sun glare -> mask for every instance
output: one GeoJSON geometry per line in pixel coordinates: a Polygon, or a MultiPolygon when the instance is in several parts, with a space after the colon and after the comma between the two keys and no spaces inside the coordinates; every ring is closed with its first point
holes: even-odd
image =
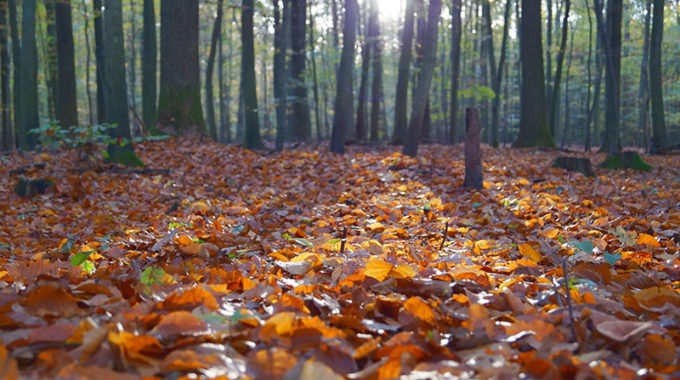
{"type": "Polygon", "coordinates": [[[402,15],[403,11],[403,0],[377,0],[379,8],[380,14],[381,19],[385,22],[395,22],[399,20],[402,15]]]}

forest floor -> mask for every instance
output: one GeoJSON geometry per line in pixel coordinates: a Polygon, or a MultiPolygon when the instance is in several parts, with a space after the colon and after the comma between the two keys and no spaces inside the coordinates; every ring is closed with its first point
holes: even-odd
{"type": "MultiPolygon", "coordinates": [[[[273,379],[383,379],[518,378],[676,378],[680,377],[680,156],[644,157],[655,168],[648,172],[596,170],[596,178],[550,168],[558,152],[484,148],[485,190],[464,190],[463,146],[423,146],[418,160],[401,156],[396,148],[351,147],[345,156],[328,154],[325,145],[269,154],[248,152],[237,147],[172,139],[135,146],[148,168],[171,169],[168,175],[79,170],[75,152],[16,154],[1,157],[0,193],[0,378],[24,377],[121,379],[148,376],[176,378],[193,373],[211,377],[273,379]],[[19,177],[8,172],[35,163],[46,164],[42,169],[29,168],[23,177],[50,177],[57,185],[53,191],[26,199],[12,190],[19,177]]],[[[605,157],[589,154],[595,165],[605,157]]]]}

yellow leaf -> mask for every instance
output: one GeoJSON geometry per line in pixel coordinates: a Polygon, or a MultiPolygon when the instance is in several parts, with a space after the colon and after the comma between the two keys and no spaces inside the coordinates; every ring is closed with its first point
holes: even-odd
{"type": "Polygon", "coordinates": [[[369,225],[369,229],[374,233],[381,233],[385,230],[385,226],[381,223],[379,222],[375,222],[369,225]]]}
{"type": "Polygon", "coordinates": [[[424,301],[419,297],[410,297],[404,304],[404,309],[417,318],[433,326],[437,324],[437,318],[431,307],[424,301]]]}
{"type": "Polygon", "coordinates": [[[393,265],[382,260],[376,258],[372,258],[366,265],[364,275],[374,278],[379,281],[383,281],[389,276],[390,272],[394,266],[393,265]]]}
{"type": "Polygon", "coordinates": [[[393,269],[391,274],[396,278],[404,278],[409,279],[414,277],[418,273],[411,266],[404,264],[403,264],[393,269]]]}
{"type": "Polygon", "coordinates": [[[645,245],[655,247],[659,247],[660,243],[652,236],[648,234],[641,233],[638,237],[637,242],[638,245],[645,245]]]}
{"type": "Polygon", "coordinates": [[[202,201],[195,201],[197,202],[192,203],[190,207],[192,211],[202,213],[207,212],[210,208],[206,202],[202,201]]]}
{"type": "Polygon", "coordinates": [[[542,260],[542,256],[541,253],[536,250],[532,245],[524,243],[519,245],[519,251],[523,256],[528,258],[533,261],[538,263],[542,260]]]}

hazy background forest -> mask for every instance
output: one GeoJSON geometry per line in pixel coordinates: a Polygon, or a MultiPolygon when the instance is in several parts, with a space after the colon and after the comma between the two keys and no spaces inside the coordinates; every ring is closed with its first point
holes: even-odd
{"type": "MultiPolygon", "coordinates": [[[[423,140],[436,142],[461,142],[465,107],[478,107],[482,119],[484,143],[512,143],[517,137],[520,118],[519,0],[478,1],[461,1],[461,33],[458,87],[458,104],[455,115],[451,115],[452,59],[452,1],[442,2],[435,67],[429,93],[429,118],[423,140]],[[497,142],[492,133],[492,101],[497,95],[500,99],[497,142]],[[493,90],[492,65],[501,65],[502,77],[498,93],[493,90]],[[503,32],[507,22],[507,46],[501,63],[503,32]]],[[[274,92],[275,51],[274,45],[277,17],[285,22],[286,12],[291,3],[304,5],[306,30],[303,52],[306,64],[302,76],[307,95],[311,128],[304,135],[288,134],[286,140],[328,139],[331,135],[337,81],[336,74],[342,47],[344,2],[339,0],[316,0],[312,1],[255,1],[254,6],[254,50],[259,127],[265,140],[275,141],[277,123],[276,108],[280,103],[274,92]]],[[[567,23],[568,28],[561,74],[557,73],[566,1],[542,0],[542,32],[547,102],[557,99],[553,137],[558,146],[579,148],[601,146],[604,127],[604,83],[598,86],[598,76],[605,76],[592,0],[572,0],[567,23]],[[556,97],[550,95],[557,74],[562,82],[556,97]]],[[[359,0],[353,82],[355,125],[370,123],[371,103],[379,100],[377,133],[346,131],[351,142],[359,140],[390,141],[395,127],[395,101],[402,31],[406,4],[404,0],[359,0]],[[370,26],[372,11],[377,19],[377,29],[370,26]]],[[[209,107],[214,110],[217,140],[225,143],[243,140],[245,123],[241,91],[241,1],[198,1],[199,23],[198,47],[202,104],[208,131],[212,124],[209,107]],[[217,7],[222,7],[220,30],[216,30],[217,7]],[[206,81],[208,71],[212,72],[210,81],[206,81]]],[[[624,0],[623,7],[621,68],[621,145],[649,148],[651,137],[651,118],[649,114],[648,77],[651,0],[624,0]]],[[[68,64],[57,56],[58,39],[54,21],[53,1],[1,1],[2,10],[5,74],[16,71],[14,55],[21,54],[15,41],[25,24],[23,7],[35,5],[35,34],[37,50],[37,103],[40,126],[59,119],[59,95],[52,89],[59,80],[61,65],[68,64]]],[[[96,20],[100,15],[95,10],[101,0],[56,1],[56,7],[69,7],[72,27],[78,125],[94,125],[102,122],[98,117],[96,20]]],[[[156,46],[161,47],[160,2],[122,0],[122,19],[129,113],[132,135],[145,135],[156,118],[155,109],[145,112],[143,104],[144,7],[153,3],[154,13],[145,17],[154,17],[156,46]]],[[[680,141],[680,88],[679,77],[680,1],[665,1],[662,54],[663,95],[668,142],[680,141]]],[[[427,5],[415,0],[415,53],[410,74],[415,77],[419,71],[419,29],[427,16],[427,5]]],[[[12,137],[17,133],[16,118],[11,107],[3,126],[5,151],[17,145],[12,137]]],[[[6,108],[17,100],[14,74],[6,75],[6,108]]],[[[289,45],[287,69],[291,68],[292,53],[289,45]]],[[[295,103],[294,93],[286,98],[295,103]]],[[[160,73],[154,66],[153,76],[160,73]]],[[[413,77],[410,87],[415,88],[413,77]]]]}

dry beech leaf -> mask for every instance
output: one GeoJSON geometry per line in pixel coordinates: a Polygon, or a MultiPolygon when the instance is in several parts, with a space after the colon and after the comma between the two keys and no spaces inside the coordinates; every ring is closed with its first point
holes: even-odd
{"type": "Polygon", "coordinates": [[[173,293],[164,300],[162,304],[163,309],[172,311],[177,310],[192,310],[197,307],[202,306],[214,311],[220,308],[214,295],[203,286],[199,285],[179,293],[177,291],[173,293]]]}
{"type": "Polygon", "coordinates": [[[120,332],[108,332],[108,338],[109,344],[119,349],[122,355],[124,355],[127,359],[142,365],[153,365],[156,361],[155,356],[158,356],[162,349],[160,342],[154,337],[147,335],[136,335],[124,331],[120,332]]]}
{"type": "Polygon", "coordinates": [[[651,322],[641,322],[619,320],[615,321],[606,321],[601,323],[596,326],[597,331],[613,340],[620,342],[624,342],[634,337],[647,333],[665,333],[667,330],[651,322]]]}
{"type": "Polygon", "coordinates": [[[363,275],[374,278],[381,282],[385,280],[389,275],[394,266],[382,260],[375,258],[373,258],[368,261],[363,275]]]}
{"type": "Polygon", "coordinates": [[[294,367],[297,363],[297,358],[293,354],[281,349],[273,348],[273,349],[254,351],[249,354],[247,360],[249,366],[256,375],[256,378],[267,379],[273,379],[282,378],[284,374],[294,367]]]}
{"type": "Polygon", "coordinates": [[[153,332],[163,337],[178,335],[192,335],[206,333],[207,325],[204,321],[187,311],[176,311],[162,317],[159,323],[154,327],[153,332]]]}
{"type": "Polygon", "coordinates": [[[19,380],[19,372],[16,360],[11,356],[9,354],[6,347],[0,343],[0,378],[8,380],[19,380]]]}
{"type": "Polygon", "coordinates": [[[633,296],[641,306],[651,309],[658,309],[662,308],[667,304],[671,304],[680,307],[680,293],[672,289],[664,287],[652,287],[641,290],[633,295],[633,296]]]}
{"type": "Polygon", "coordinates": [[[18,302],[27,309],[25,310],[32,314],[43,317],[50,315],[69,317],[80,315],[81,311],[77,304],[77,300],[69,293],[65,289],[51,285],[45,285],[35,289],[18,302]]]}
{"type": "Polygon", "coordinates": [[[424,301],[419,297],[410,297],[404,304],[404,309],[416,318],[433,326],[437,325],[437,318],[434,312],[430,306],[424,301]]]}
{"type": "Polygon", "coordinates": [[[522,256],[527,258],[537,263],[539,263],[543,258],[541,254],[531,245],[526,243],[523,243],[518,246],[519,251],[522,256]]]}

